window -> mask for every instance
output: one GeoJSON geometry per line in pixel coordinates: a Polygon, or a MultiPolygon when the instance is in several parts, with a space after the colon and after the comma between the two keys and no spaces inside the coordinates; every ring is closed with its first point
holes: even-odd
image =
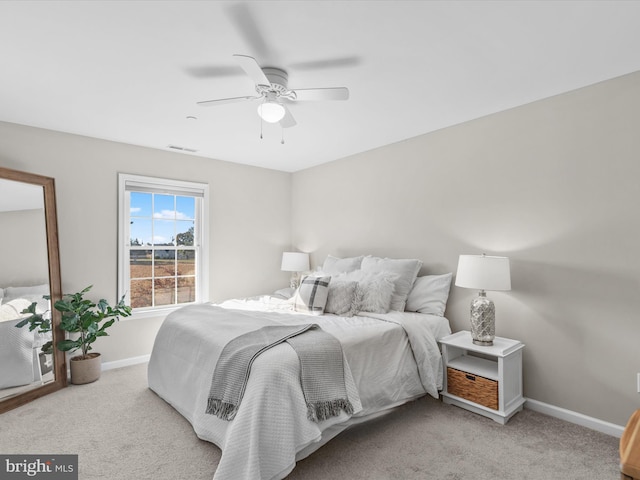
{"type": "Polygon", "coordinates": [[[125,295],[126,302],[132,306],[135,314],[168,310],[184,304],[206,301],[208,296],[207,258],[208,254],[208,226],[206,209],[208,202],[208,185],[206,184],[124,174],[119,174],[119,297],[125,295]]]}

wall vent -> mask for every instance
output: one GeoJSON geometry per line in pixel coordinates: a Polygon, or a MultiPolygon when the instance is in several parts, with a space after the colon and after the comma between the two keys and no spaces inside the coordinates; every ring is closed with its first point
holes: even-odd
{"type": "Polygon", "coordinates": [[[192,153],[196,153],[197,151],[197,150],[185,147],[178,146],[174,145],[168,145],[169,150],[170,149],[187,152],[192,153]]]}

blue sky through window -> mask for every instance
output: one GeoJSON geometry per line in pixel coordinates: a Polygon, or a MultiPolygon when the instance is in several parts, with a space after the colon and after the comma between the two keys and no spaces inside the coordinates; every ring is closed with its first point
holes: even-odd
{"type": "Polygon", "coordinates": [[[130,238],[133,245],[144,245],[153,244],[157,245],[170,244],[175,241],[177,234],[185,232],[194,226],[195,210],[195,198],[189,197],[138,192],[131,192],[130,201],[130,238]]]}

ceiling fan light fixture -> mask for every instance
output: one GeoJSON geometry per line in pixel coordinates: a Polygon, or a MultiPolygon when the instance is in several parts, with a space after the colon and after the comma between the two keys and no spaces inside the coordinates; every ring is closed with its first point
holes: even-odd
{"type": "Polygon", "coordinates": [[[258,113],[261,118],[265,121],[271,123],[276,123],[280,121],[285,115],[285,108],[281,104],[274,102],[267,101],[258,106],[258,113]]]}

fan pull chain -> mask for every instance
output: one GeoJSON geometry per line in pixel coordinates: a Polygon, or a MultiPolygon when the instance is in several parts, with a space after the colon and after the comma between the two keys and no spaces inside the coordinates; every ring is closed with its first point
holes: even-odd
{"type": "Polygon", "coordinates": [[[284,129],[281,124],[281,144],[284,144],[285,143],[284,138],[284,129]]]}
{"type": "Polygon", "coordinates": [[[260,139],[263,139],[263,120],[261,116],[260,119],[260,139]]]}

